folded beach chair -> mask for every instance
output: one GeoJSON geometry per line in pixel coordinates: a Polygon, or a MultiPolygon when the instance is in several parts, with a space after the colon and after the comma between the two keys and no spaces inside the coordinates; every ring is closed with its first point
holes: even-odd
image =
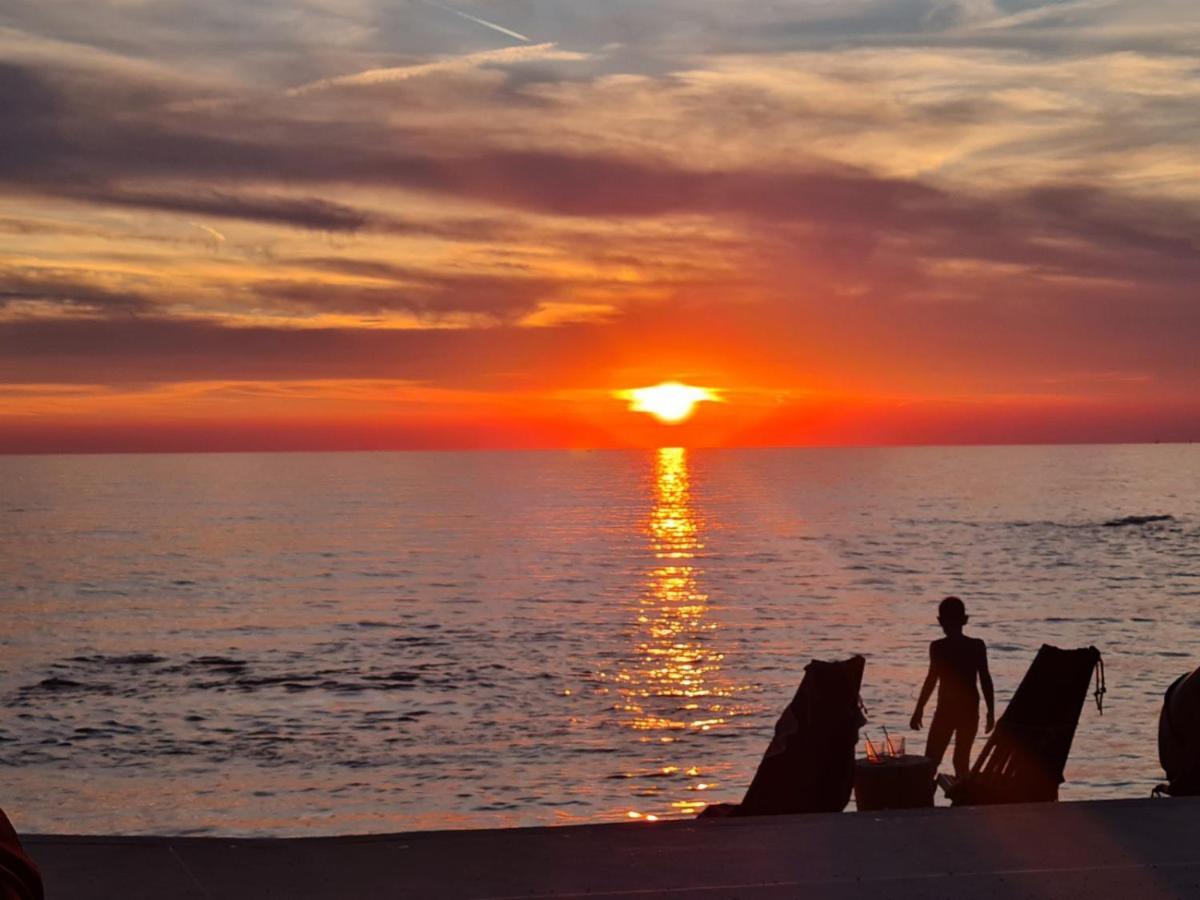
{"type": "Polygon", "coordinates": [[[811,661],[805,668],[805,674],[794,697],[776,723],[774,736],[740,805],[720,804],[707,808],[700,816],[740,816],[842,811],[848,802],[853,786],[859,728],[865,722],[859,697],[865,661],[860,655],[840,662],[811,661]]]}
{"type": "Polygon", "coordinates": [[[1101,666],[1095,695],[1099,707],[1103,693],[1103,667],[1099,651],[1094,646],[1070,651],[1043,644],[968,776],[947,788],[954,806],[1046,801],[1056,800],[1077,725],[1096,667],[1101,666]]]}

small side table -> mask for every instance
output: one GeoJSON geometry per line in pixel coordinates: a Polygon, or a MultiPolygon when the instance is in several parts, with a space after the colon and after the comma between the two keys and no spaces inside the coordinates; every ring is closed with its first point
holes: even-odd
{"type": "Polygon", "coordinates": [[[854,787],[856,805],[859,811],[929,807],[933,806],[935,769],[932,760],[923,756],[906,755],[898,757],[883,757],[877,763],[864,758],[856,759],[854,787]]]}

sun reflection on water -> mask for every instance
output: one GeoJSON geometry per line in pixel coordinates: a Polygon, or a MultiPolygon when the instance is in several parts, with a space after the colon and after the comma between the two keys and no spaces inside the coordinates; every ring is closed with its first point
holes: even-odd
{"type": "MultiPolygon", "coordinates": [[[[618,672],[615,679],[625,726],[642,733],[642,743],[688,746],[690,739],[723,728],[733,713],[730,700],[738,690],[722,672],[723,654],[714,640],[719,625],[710,617],[709,598],[702,588],[700,563],[704,546],[705,521],[693,499],[687,451],[682,448],[664,448],[657,451],[653,481],[654,503],[644,528],[654,560],[638,600],[636,642],[631,660],[618,672]]],[[[701,774],[699,752],[688,750],[695,758],[684,760],[683,764],[662,766],[653,776],[667,780],[684,779],[687,792],[703,791],[718,786],[712,778],[701,774]]],[[[637,791],[636,796],[667,801],[653,812],[630,810],[629,818],[693,814],[707,805],[701,800],[667,798],[663,789],[656,786],[637,791]]]]}

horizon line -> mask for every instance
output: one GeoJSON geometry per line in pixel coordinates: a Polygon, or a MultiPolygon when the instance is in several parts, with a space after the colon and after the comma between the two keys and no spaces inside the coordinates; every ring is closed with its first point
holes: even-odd
{"type": "Polygon", "coordinates": [[[678,449],[704,451],[813,450],[977,449],[996,448],[1075,447],[1180,446],[1196,444],[1197,439],[1137,440],[1020,441],[1004,442],[986,441],[889,443],[771,444],[751,444],[739,446],[694,444],[690,445],[671,444],[627,446],[490,446],[402,447],[352,447],[330,448],[292,447],[267,448],[263,447],[191,449],[184,448],[111,450],[105,449],[7,450],[0,447],[0,457],[198,455],[389,453],[543,453],[654,452],[666,449],[678,449]]]}

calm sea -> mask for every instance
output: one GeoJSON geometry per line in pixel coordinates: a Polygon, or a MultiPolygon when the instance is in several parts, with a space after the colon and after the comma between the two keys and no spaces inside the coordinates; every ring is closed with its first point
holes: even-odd
{"type": "Polygon", "coordinates": [[[939,449],[54,456],[0,458],[0,694],[0,804],[28,831],[289,835],[590,822],[691,815],[706,803],[739,799],[808,660],[866,654],[867,734],[881,736],[883,726],[924,747],[905,727],[925,668],[939,597],[959,593],[990,652],[1001,710],[1041,642],[1102,649],[1110,687],[1103,718],[1086,706],[1068,768],[1064,799],[1145,796],[1160,777],[1154,734],[1162,691],[1200,661],[1200,447],[1165,445],[939,449]],[[1110,525],[1132,515],[1170,518],[1110,525]]]}

